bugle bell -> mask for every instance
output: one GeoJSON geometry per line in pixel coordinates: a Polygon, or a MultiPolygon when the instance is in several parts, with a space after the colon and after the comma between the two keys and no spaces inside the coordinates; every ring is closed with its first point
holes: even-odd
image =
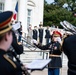
{"type": "Polygon", "coordinates": [[[72,25],[72,24],[65,20],[62,22],[60,22],[61,26],[66,30],[74,34],[76,34],[76,27],[72,25]]]}

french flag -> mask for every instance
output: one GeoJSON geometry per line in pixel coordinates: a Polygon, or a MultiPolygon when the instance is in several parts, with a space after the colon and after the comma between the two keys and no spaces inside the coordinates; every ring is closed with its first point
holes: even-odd
{"type": "Polygon", "coordinates": [[[18,1],[16,4],[14,13],[13,18],[15,21],[17,19],[18,7],[18,1]]]}

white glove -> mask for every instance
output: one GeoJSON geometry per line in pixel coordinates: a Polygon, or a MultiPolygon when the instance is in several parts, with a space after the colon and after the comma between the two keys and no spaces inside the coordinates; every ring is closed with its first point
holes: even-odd
{"type": "Polygon", "coordinates": [[[38,44],[37,40],[33,39],[32,42],[33,43],[38,44]]]}
{"type": "Polygon", "coordinates": [[[61,42],[62,42],[60,37],[57,37],[57,41],[61,44],[61,42]]]}

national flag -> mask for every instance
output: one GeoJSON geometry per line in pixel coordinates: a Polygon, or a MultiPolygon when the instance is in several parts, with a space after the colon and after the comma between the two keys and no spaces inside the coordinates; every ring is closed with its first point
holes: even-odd
{"type": "Polygon", "coordinates": [[[17,2],[15,7],[14,16],[13,14],[13,19],[16,20],[18,11],[18,2],[17,2]]]}

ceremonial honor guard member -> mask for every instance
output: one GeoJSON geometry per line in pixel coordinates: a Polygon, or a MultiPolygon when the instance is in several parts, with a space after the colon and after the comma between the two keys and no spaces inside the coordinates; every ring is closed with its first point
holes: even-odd
{"type": "Polygon", "coordinates": [[[5,11],[5,12],[0,13],[0,75],[22,75],[23,70],[22,72],[22,66],[21,66],[19,62],[18,64],[18,62],[11,59],[11,58],[7,53],[7,52],[9,49],[11,45],[13,39],[12,32],[12,27],[11,23],[10,25],[13,14],[13,12],[9,11],[5,11]]]}
{"type": "Polygon", "coordinates": [[[62,61],[60,56],[61,54],[62,53],[60,49],[61,45],[59,41],[57,40],[59,36],[60,38],[62,36],[60,32],[56,31],[54,31],[52,35],[52,39],[51,43],[49,43],[45,45],[42,46],[37,43],[34,43],[37,47],[43,50],[50,50],[49,54],[49,58],[51,58],[51,61],[48,66],[48,75],[59,75],[60,71],[60,69],[62,66],[62,61]]]}
{"type": "Polygon", "coordinates": [[[50,43],[49,42],[50,39],[51,41],[50,29],[49,31],[49,26],[48,25],[46,31],[45,29],[46,36],[45,34],[46,44],[50,43]]]}
{"type": "Polygon", "coordinates": [[[39,27],[41,28],[38,29],[39,33],[39,42],[42,46],[43,38],[43,30],[42,26],[44,25],[40,24],[39,27]]]}
{"type": "Polygon", "coordinates": [[[33,33],[33,39],[37,40],[38,35],[37,26],[34,26],[33,33]]]}

